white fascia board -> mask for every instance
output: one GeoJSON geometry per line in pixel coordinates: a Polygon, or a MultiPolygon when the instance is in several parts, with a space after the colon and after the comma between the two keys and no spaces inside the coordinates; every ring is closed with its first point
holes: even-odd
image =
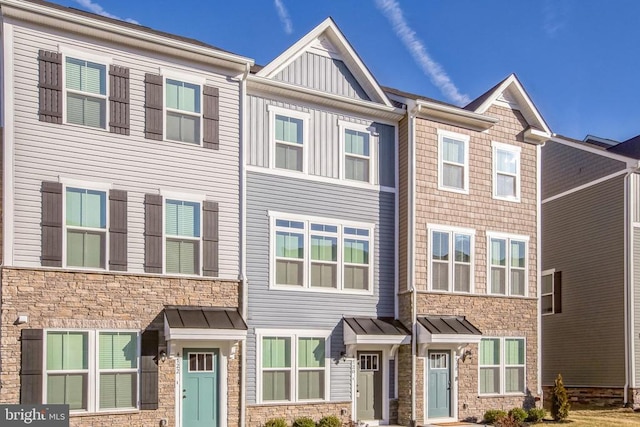
{"type": "Polygon", "coordinates": [[[430,344],[434,343],[447,344],[467,344],[471,343],[475,344],[479,343],[481,339],[481,335],[467,334],[431,334],[423,325],[419,323],[418,332],[418,344],[430,344]]]}
{"type": "MultiPolygon", "coordinates": [[[[271,79],[287,66],[305,51],[309,49],[313,41],[321,35],[325,33],[341,52],[343,61],[352,73],[363,79],[366,84],[363,88],[369,96],[371,96],[388,107],[392,107],[392,104],[373,76],[335,24],[331,18],[326,18],[325,20],[300,39],[258,72],[255,76],[271,79]]],[[[363,82],[358,78],[359,84],[363,82]]]]}
{"type": "Polygon", "coordinates": [[[248,331],[244,330],[209,329],[181,328],[177,328],[165,327],[165,336],[167,341],[174,340],[205,340],[210,341],[214,340],[221,341],[242,341],[246,339],[248,331]]]}
{"type": "Polygon", "coordinates": [[[363,115],[383,118],[392,122],[396,122],[402,119],[406,115],[406,111],[403,109],[372,102],[342,96],[304,87],[259,76],[257,74],[247,76],[248,87],[251,93],[260,92],[272,95],[278,95],[310,102],[320,105],[328,105],[333,107],[355,112],[363,115]]]}
{"type": "Polygon", "coordinates": [[[41,16],[78,24],[90,28],[99,29],[132,38],[146,41],[161,46],[167,46],[239,65],[241,65],[243,69],[256,63],[253,59],[207,47],[197,45],[144,31],[88,17],[79,15],[63,10],[55,9],[44,5],[18,0],[0,0],[3,15],[23,19],[28,18],[22,13],[16,13],[16,11],[29,12],[41,16]],[[5,6],[16,8],[12,10],[5,6]]]}
{"type": "Polygon", "coordinates": [[[581,143],[572,141],[556,136],[552,136],[550,141],[568,146],[577,149],[581,150],[615,160],[623,162],[629,167],[640,167],[640,160],[607,151],[608,150],[592,147],[585,143],[581,143]]]}
{"type": "Polygon", "coordinates": [[[494,125],[499,122],[499,119],[486,116],[485,115],[455,107],[418,99],[416,102],[419,117],[430,119],[434,118],[440,120],[458,125],[469,127],[474,130],[483,131],[489,129],[494,125]]]}

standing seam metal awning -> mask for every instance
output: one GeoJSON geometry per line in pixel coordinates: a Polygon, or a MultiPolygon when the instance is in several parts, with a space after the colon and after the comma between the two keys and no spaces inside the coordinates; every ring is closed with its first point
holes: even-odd
{"type": "Polygon", "coordinates": [[[344,317],[344,325],[343,334],[345,345],[362,344],[384,344],[393,345],[406,344],[410,343],[411,337],[410,331],[398,320],[391,318],[352,317],[348,318],[344,317]]]}
{"type": "Polygon", "coordinates": [[[212,307],[166,306],[164,310],[165,330],[165,340],[228,340],[237,341],[246,339],[248,326],[236,308],[212,307]]]}
{"type": "Polygon", "coordinates": [[[419,326],[418,339],[418,344],[439,343],[479,343],[482,335],[481,331],[472,324],[463,316],[423,316],[417,318],[419,326]]]}

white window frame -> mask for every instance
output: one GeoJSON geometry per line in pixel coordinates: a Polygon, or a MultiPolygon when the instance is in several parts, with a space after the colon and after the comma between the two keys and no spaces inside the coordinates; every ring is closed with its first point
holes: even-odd
{"type": "Polygon", "coordinates": [[[162,266],[163,274],[167,274],[179,276],[196,277],[202,276],[203,266],[203,213],[203,206],[206,199],[205,195],[186,193],[179,193],[168,191],[161,191],[161,195],[163,196],[162,211],[162,266]],[[169,236],[166,232],[166,203],[168,199],[186,202],[199,203],[200,207],[200,235],[198,239],[181,236],[169,236]],[[186,274],[173,272],[169,273],[166,270],[166,245],[167,239],[172,237],[178,239],[184,239],[188,240],[199,241],[199,252],[198,271],[194,274],[186,274]]]}
{"type": "Polygon", "coordinates": [[[112,413],[138,411],[140,404],[140,399],[141,355],[141,331],[132,329],[84,329],[62,328],[52,328],[44,330],[43,344],[42,369],[43,374],[42,385],[42,402],[47,402],[47,382],[49,373],[87,373],[87,410],[71,410],[71,413],[112,413]],[[49,332],[74,332],[87,333],[87,346],[88,352],[87,356],[88,364],[86,370],[68,371],[51,371],[47,370],[47,336],[49,332]],[[136,333],[136,353],[137,357],[135,369],[108,370],[100,369],[99,364],[99,334],[102,333],[136,333]],[[100,383],[100,374],[104,372],[125,372],[136,373],[136,386],[135,407],[125,408],[115,408],[99,409],[100,383]]]}
{"type": "Polygon", "coordinates": [[[311,292],[336,292],[348,294],[372,295],[374,288],[374,274],[375,264],[374,260],[375,248],[375,223],[357,222],[320,217],[316,217],[269,211],[270,230],[269,249],[270,253],[269,260],[269,289],[293,290],[311,292]],[[275,246],[276,238],[276,220],[283,220],[303,222],[305,228],[299,231],[304,235],[304,277],[302,286],[276,284],[276,261],[275,246]],[[338,251],[337,255],[338,263],[337,288],[312,287],[310,283],[311,265],[311,234],[329,235],[325,232],[311,231],[311,224],[318,224],[336,226],[339,232],[330,234],[338,239],[338,251]],[[355,228],[368,231],[369,253],[369,289],[363,290],[344,288],[344,241],[345,237],[344,228],[355,228]]]}
{"type": "Polygon", "coordinates": [[[303,402],[304,403],[323,402],[330,401],[330,377],[331,355],[331,331],[322,330],[288,329],[260,329],[256,328],[256,399],[257,403],[267,403],[271,404],[303,402]],[[283,370],[290,369],[291,374],[290,387],[290,392],[291,400],[277,401],[264,401],[262,393],[263,377],[262,347],[264,338],[270,337],[283,338],[290,338],[291,346],[291,368],[275,368],[272,370],[283,370]],[[301,338],[324,338],[325,346],[324,379],[324,389],[325,395],[323,399],[314,399],[304,400],[298,399],[298,372],[306,369],[298,367],[298,340],[301,338]]]}
{"type": "Polygon", "coordinates": [[[204,91],[203,89],[207,80],[203,77],[174,70],[160,68],[159,72],[163,79],[162,93],[163,105],[163,140],[174,143],[184,144],[188,146],[193,146],[197,147],[203,145],[203,133],[204,129],[203,125],[204,91]],[[193,113],[181,110],[167,108],[166,92],[167,90],[167,80],[173,80],[199,86],[200,109],[200,113],[193,113]],[[195,117],[199,117],[199,123],[200,127],[199,134],[199,140],[195,143],[170,139],[167,136],[167,112],[174,112],[179,114],[183,114],[195,117]]]}
{"type": "Polygon", "coordinates": [[[427,289],[434,292],[444,292],[466,294],[473,294],[475,290],[474,282],[475,268],[475,230],[458,227],[429,224],[427,225],[428,239],[428,262],[427,289]],[[450,260],[447,261],[449,274],[448,290],[433,289],[433,281],[432,274],[434,261],[432,256],[433,242],[433,232],[449,233],[449,248],[450,260]],[[470,277],[469,292],[457,291],[454,290],[455,276],[455,235],[466,235],[470,237],[470,277]]]}
{"type": "Polygon", "coordinates": [[[109,118],[110,107],[109,103],[110,89],[110,80],[109,76],[110,66],[113,62],[112,58],[107,56],[97,55],[93,53],[64,46],[59,46],[58,52],[62,54],[62,87],[63,99],[62,103],[63,115],[63,123],[72,126],[77,126],[88,129],[99,130],[109,132],[109,118]],[[67,89],[66,78],[66,59],[69,58],[91,62],[105,66],[105,95],[89,93],[67,89]],[[75,93],[105,100],[105,127],[96,127],[67,122],[67,92],[75,93]]]}
{"type": "Polygon", "coordinates": [[[469,163],[469,147],[470,137],[471,136],[438,129],[437,131],[438,139],[438,189],[440,190],[454,192],[464,194],[469,194],[469,174],[470,170],[469,163]],[[445,186],[443,182],[443,164],[445,163],[443,158],[444,148],[444,138],[453,139],[464,143],[464,164],[454,163],[457,166],[462,166],[464,175],[463,180],[463,189],[453,187],[445,186]]]}
{"type": "MultiPolygon", "coordinates": [[[[480,365],[480,355],[478,355],[478,394],[481,396],[520,396],[525,394],[527,386],[527,343],[526,338],[521,336],[495,337],[488,336],[486,337],[483,336],[482,340],[499,340],[500,348],[500,365],[480,365]],[[480,373],[483,367],[486,368],[493,368],[498,367],[500,377],[498,393],[481,393],[480,373]],[[524,365],[506,365],[506,359],[505,354],[506,346],[505,344],[506,340],[522,340],[524,345],[524,365]],[[507,393],[505,390],[506,370],[507,367],[522,367],[524,372],[523,390],[519,392],[511,392],[507,393]]],[[[480,353],[480,342],[478,345],[478,350],[480,353]]]]}
{"type": "Polygon", "coordinates": [[[287,173],[298,174],[308,174],[308,159],[310,147],[309,138],[309,124],[311,115],[307,112],[283,108],[270,104],[266,106],[269,114],[269,165],[270,169],[287,173]],[[302,150],[302,171],[279,168],[276,167],[276,147],[277,143],[286,144],[294,146],[298,146],[298,144],[293,144],[285,142],[277,142],[275,135],[275,127],[276,115],[288,117],[302,120],[303,124],[303,131],[302,135],[303,139],[301,146],[302,150]]]}
{"type": "Polygon", "coordinates": [[[555,314],[555,300],[554,296],[555,290],[555,269],[546,270],[541,272],[541,278],[540,299],[541,315],[544,316],[555,314]],[[543,280],[542,279],[546,276],[551,276],[551,293],[544,293],[542,288],[542,284],[543,280]],[[551,312],[545,312],[547,313],[542,312],[542,299],[546,296],[551,296],[551,312]]]}
{"type": "Polygon", "coordinates": [[[521,202],[521,147],[516,146],[493,141],[492,144],[492,193],[493,199],[515,202],[521,202]],[[497,193],[498,174],[507,176],[511,176],[515,178],[516,188],[516,194],[513,196],[499,196],[497,193]],[[498,151],[508,152],[514,154],[516,159],[516,174],[506,172],[498,171],[497,159],[498,157],[498,151]]]}
{"type": "Polygon", "coordinates": [[[375,137],[378,135],[373,125],[366,125],[354,123],[342,120],[338,120],[340,147],[340,179],[350,182],[370,184],[374,184],[375,181],[374,176],[375,170],[374,165],[378,142],[375,137]],[[346,152],[345,143],[346,145],[346,130],[369,134],[369,156],[362,156],[346,152]],[[363,159],[367,159],[369,162],[369,180],[367,181],[354,180],[346,178],[346,157],[351,157],[363,159]]]}
{"type": "Polygon", "coordinates": [[[109,183],[91,182],[65,178],[60,177],[60,181],[63,185],[62,192],[62,264],[65,268],[81,270],[96,271],[104,271],[108,270],[110,255],[109,249],[110,245],[109,239],[110,217],[110,210],[109,193],[113,186],[109,183]],[[86,190],[105,192],[105,213],[106,225],[104,229],[98,228],[77,227],[75,226],[67,227],[67,211],[66,207],[67,203],[67,188],[76,188],[86,190]],[[67,263],[67,229],[100,232],[105,234],[105,255],[104,253],[105,264],[104,268],[87,267],[77,266],[69,266],[67,263]]]}
{"type": "Polygon", "coordinates": [[[530,254],[529,243],[529,236],[503,233],[500,232],[486,231],[487,249],[487,289],[486,291],[488,295],[501,296],[518,297],[520,298],[527,297],[529,293],[529,276],[529,258],[530,254]],[[492,266],[491,261],[491,239],[496,239],[505,240],[506,248],[505,247],[506,252],[505,279],[505,294],[491,292],[491,270],[492,266]],[[525,280],[524,289],[524,295],[516,295],[511,293],[511,286],[510,273],[512,268],[510,264],[511,241],[519,241],[525,243],[525,259],[524,276],[525,280]]]}

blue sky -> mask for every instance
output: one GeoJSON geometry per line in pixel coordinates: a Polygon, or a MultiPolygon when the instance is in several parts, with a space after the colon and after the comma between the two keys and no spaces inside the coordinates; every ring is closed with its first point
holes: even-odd
{"type": "Polygon", "coordinates": [[[148,27],[198,39],[235,53],[254,58],[257,64],[265,65],[328,16],[333,18],[380,84],[460,105],[480,95],[512,72],[516,73],[552,130],[559,134],[579,139],[589,134],[623,141],[640,133],[640,55],[637,50],[640,45],[640,0],[330,0],[243,0],[239,1],[155,0],[55,0],[59,4],[136,22],[148,27]]]}

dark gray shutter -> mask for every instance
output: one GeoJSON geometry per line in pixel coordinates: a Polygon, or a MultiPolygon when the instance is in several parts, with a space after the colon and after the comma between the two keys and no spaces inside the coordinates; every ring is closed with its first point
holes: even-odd
{"type": "Polygon", "coordinates": [[[562,275],[560,271],[556,271],[558,272],[554,272],[553,280],[554,286],[553,292],[554,304],[554,313],[562,313],[562,304],[561,287],[562,275]]]}
{"type": "Polygon", "coordinates": [[[162,257],[163,237],[162,223],[163,213],[163,199],[161,195],[147,194],[145,197],[145,272],[150,273],[162,273],[162,269],[163,261],[162,257]]]}
{"type": "Polygon", "coordinates": [[[127,233],[128,229],[127,218],[127,192],[120,190],[110,190],[109,195],[109,251],[109,269],[113,271],[127,271],[127,233]]]}
{"type": "Polygon", "coordinates": [[[120,66],[110,65],[109,75],[110,81],[110,94],[109,98],[110,112],[110,120],[109,125],[110,132],[119,134],[130,135],[130,114],[129,77],[129,69],[120,66]]]}
{"type": "Polygon", "coordinates": [[[142,333],[141,340],[141,366],[140,389],[140,410],[151,410],[158,409],[158,354],[159,334],[157,330],[146,330],[142,333]]]}
{"type": "Polygon", "coordinates": [[[22,329],[21,334],[21,359],[20,382],[20,404],[41,404],[43,391],[43,336],[44,334],[42,329],[22,329]]]}
{"type": "Polygon", "coordinates": [[[149,74],[145,74],[145,138],[157,140],[162,140],[163,136],[163,77],[159,75],[149,74]]]}
{"type": "Polygon", "coordinates": [[[63,249],[62,244],[62,221],[63,223],[62,212],[63,197],[62,190],[62,184],[57,182],[42,182],[41,190],[42,198],[41,248],[41,263],[43,266],[62,267],[62,253],[63,249]]]}
{"type": "Polygon", "coordinates": [[[38,55],[39,69],[39,81],[38,85],[39,91],[39,121],[61,124],[62,122],[62,104],[63,100],[62,91],[62,53],[40,50],[38,55]]]}
{"type": "Polygon", "coordinates": [[[219,150],[219,92],[218,88],[210,86],[204,86],[203,91],[203,143],[204,148],[219,150]]]}
{"type": "Polygon", "coordinates": [[[217,202],[205,201],[203,204],[203,276],[210,276],[217,277],[219,272],[218,254],[219,248],[219,208],[217,202]]]}

